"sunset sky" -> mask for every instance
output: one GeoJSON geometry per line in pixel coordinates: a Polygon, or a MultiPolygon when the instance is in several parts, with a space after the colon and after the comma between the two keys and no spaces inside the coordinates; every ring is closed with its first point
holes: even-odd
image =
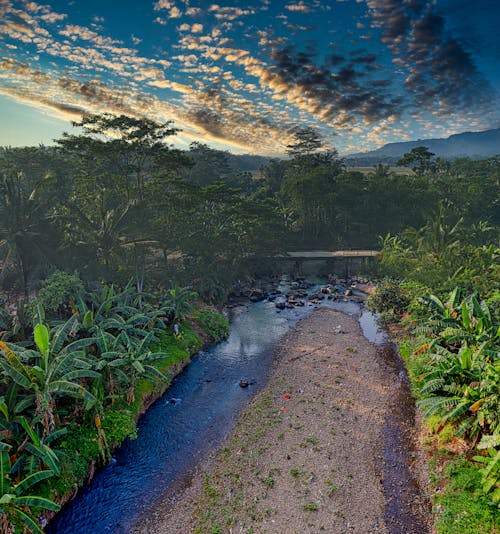
{"type": "Polygon", "coordinates": [[[282,153],[295,127],[317,127],[341,153],[373,149],[387,142],[444,136],[465,131],[477,131],[500,126],[500,2],[496,0],[318,0],[282,1],[266,0],[202,2],[194,0],[83,0],[42,2],[0,0],[0,145],[49,144],[85,112],[142,115],[161,121],[172,119],[181,132],[175,142],[182,149],[195,140],[238,153],[246,152],[275,155],[282,153]]]}

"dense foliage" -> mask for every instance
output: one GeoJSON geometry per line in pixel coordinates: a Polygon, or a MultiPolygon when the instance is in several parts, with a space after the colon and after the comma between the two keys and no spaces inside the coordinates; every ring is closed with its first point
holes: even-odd
{"type": "MultiPolygon", "coordinates": [[[[235,171],[229,155],[195,142],[187,152],[174,149],[167,143],[178,131],[170,124],[158,124],[151,121],[105,115],[85,117],[77,126],[79,133],[63,135],[55,147],[12,148],[0,150],[0,219],[1,283],[27,295],[54,269],[79,274],[83,279],[125,283],[132,276],[139,291],[175,281],[193,287],[206,298],[223,301],[234,282],[270,263],[275,255],[285,250],[379,247],[379,236],[384,236],[400,254],[392,257],[394,265],[384,265],[390,272],[420,268],[423,274],[438,276],[460,269],[465,280],[478,259],[489,266],[494,250],[469,247],[493,242],[498,235],[500,208],[495,192],[500,188],[499,158],[473,161],[465,158],[448,162],[430,159],[425,150],[407,161],[416,170],[398,174],[381,165],[366,174],[346,167],[335,151],[322,149],[322,140],[310,129],[296,131],[296,142],[288,146],[289,160],[271,160],[259,172],[235,171]],[[468,245],[457,248],[457,239],[468,245]]],[[[476,269],[473,274],[477,279],[483,274],[476,269]]]]}
{"type": "MultiPolygon", "coordinates": [[[[227,321],[219,314],[192,306],[192,299],[198,296],[188,289],[176,286],[168,291],[166,296],[139,294],[133,284],[118,292],[113,286],[105,286],[91,293],[85,291],[78,277],[58,272],[49,277],[32,306],[33,313],[32,334],[16,342],[0,341],[0,462],[2,470],[0,478],[0,527],[2,532],[16,532],[24,525],[31,532],[41,532],[37,517],[43,510],[58,511],[57,502],[84,479],[91,463],[108,461],[112,447],[119,445],[127,436],[134,436],[136,420],[145,403],[167,387],[177,366],[185,364],[191,354],[200,348],[202,342],[185,316],[192,311],[196,327],[216,341],[227,335],[227,321]],[[47,295],[42,290],[53,287],[51,322],[46,319],[42,303],[47,303],[47,295]],[[173,328],[174,320],[180,330],[176,337],[173,328]]],[[[7,330],[2,337],[9,337],[7,330]]]]}
{"type": "Polygon", "coordinates": [[[445,459],[447,467],[435,475],[436,482],[448,480],[442,496],[436,496],[437,532],[445,534],[456,532],[494,532],[500,518],[500,297],[498,289],[500,277],[498,227],[482,222],[465,225],[464,219],[454,219],[443,203],[419,230],[409,228],[398,235],[388,235],[384,240],[379,266],[382,272],[393,277],[381,282],[370,302],[386,322],[404,325],[408,337],[401,342],[402,352],[406,359],[416,398],[432,437],[431,442],[437,445],[437,459],[445,459]]]}

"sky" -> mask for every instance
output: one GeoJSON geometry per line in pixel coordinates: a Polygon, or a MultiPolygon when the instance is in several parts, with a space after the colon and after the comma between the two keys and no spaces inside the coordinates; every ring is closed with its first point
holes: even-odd
{"type": "Polygon", "coordinates": [[[54,0],[48,3],[19,0],[0,0],[0,146],[50,144],[64,132],[78,133],[70,121],[78,121],[84,113],[108,113],[147,117],[161,122],[171,120],[181,131],[175,138],[175,145],[185,149],[194,141],[237,153],[281,155],[297,129],[312,127],[323,135],[326,143],[343,154],[374,149],[389,142],[447,136],[466,131],[479,131],[500,126],[500,6],[499,0],[261,0],[207,2],[192,0],[54,0]]]}

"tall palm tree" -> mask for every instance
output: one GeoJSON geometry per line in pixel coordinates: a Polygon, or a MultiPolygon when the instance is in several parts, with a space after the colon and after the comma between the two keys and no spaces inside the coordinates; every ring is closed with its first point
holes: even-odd
{"type": "Polygon", "coordinates": [[[47,176],[33,186],[22,172],[11,172],[0,177],[0,195],[2,199],[0,206],[0,248],[3,252],[2,267],[0,271],[0,280],[5,274],[6,270],[12,262],[16,263],[22,275],[22,282],[25,295],[27,295],[28,279],[31,270],[36,261],[45,256],[45,245],[50,234],[47,230],[48,220],[46,216],[49,207],[44,192],[51,182],[51,177],[47,176]]]}

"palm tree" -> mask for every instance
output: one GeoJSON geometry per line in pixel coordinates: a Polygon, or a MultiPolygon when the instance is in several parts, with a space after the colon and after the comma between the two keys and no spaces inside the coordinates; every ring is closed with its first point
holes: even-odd
{"type": "Polygon", "coordinates": [[[4,251],[2,268],[0,272],[0,280],[5,274],[6,270],[12,261],[16,262],[22,275],[22,282],[25,295],[27,295],[28,281],[30,272],[37,259],[45,256],[44,249],[47,239],[51,233],[47,231],[47,220],[46,215],[48,207],[43,191],[50,184],[51,180],[50,176],[31,186],[22,171],[10,174],[5,174],[0,179],[0,194],[2,198],[0,205],[0,248],[4,251]]]}
{"type": "Polygon", "coordinates": [[[0,367],[6,375],[28,393],[25,405],[35,404],[35,414],[40,415],[45,435],[47,435],[55,428],[56,400],[57,396],[71,397],[88,401],[94,400],[94,396],[83,386],[77,381],[87,378],[99,378],[99,373],[90,369],[90,364],[86,359],[84,348],[94,343],[95,338],[84,338],[64,345],[70,335],[75,335],[79,325],[76,317],[71,317],[64,325],[50,332],[44,324],[37,324],[34,330],[34,340],[38,351],[25,349],[17,346],[9,346],[0,341],[0,349],[4,357],[0,359],[0,367]],[[24,363],[32,360],[34,364],[24,363]]]}

